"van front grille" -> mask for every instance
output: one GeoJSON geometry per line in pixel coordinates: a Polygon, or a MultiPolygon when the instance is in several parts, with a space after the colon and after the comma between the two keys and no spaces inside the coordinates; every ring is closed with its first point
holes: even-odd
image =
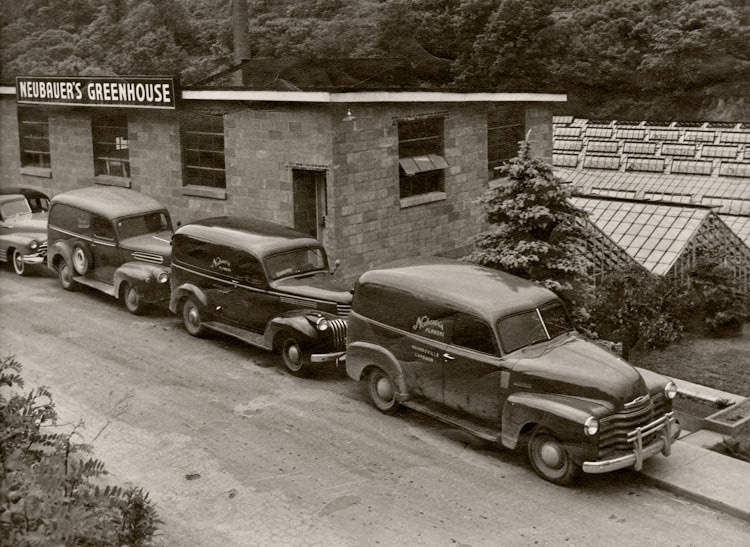
{"type": "MultiPolygon", "coordinates": [[[[615,452],[632,449],[632,445],[628,438],[629,433],[639,427],[643,427],[660,416],[656,412],[654,401],[648,397],[643,403],[634,408],[600,419],[599,444],[599,458],[603,459],[615,452]]],[[[650,443],[655,436],[651,434],[643,438],[644,445],[650,443]]],[[[663,414],[665,410],[664,405],[659,404],[659,411],[663,414]]]]}
{"type": "Polygon", "coordinates": [[[333,337],[334,349],[336,351],[346,351],[347,322],[343,319],[330,319],[329,323],[333,337]]]}
{"type": "Polygon", "coordinates": [[[336,314],[341,317],[345,317],[344,318],[348,317],[352,309],[352,307],[349,303],[348,305],[344,304],[337,304],[336,307],[336,314]]]}

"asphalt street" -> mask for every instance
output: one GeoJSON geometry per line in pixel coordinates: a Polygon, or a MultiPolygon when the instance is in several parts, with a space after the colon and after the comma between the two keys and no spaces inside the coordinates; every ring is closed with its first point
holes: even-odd
{"type": "Polygon", "coordinates": [[[89,289],[65,293],[47,270],[22,279],[5,269],[0,274],[0,353],[14,354],[22,364],[27,387],[46,384],[52,388],[64,428],[82,422],[81,441],[92,442],[96,457],[105,460],[112,483],[141,485],[149,492],[163,521],[159,541],[166,546],[321,545],[605,545],[748,545],[750,524],[656,488],[632,471],[584,477],[574,489],[555,486],[536,477],[524,455],[487,445],[463,433],[406,410],[395,417],[382,415],[369,405],[363,388],[347,378],[342,369],[325,369],[312,379],[293,378],[283,371],[276,356],[217,335],[202,340],[187,335],[179,319],[162,308],[140,317],[132,316],[114,299],[89,289]]]}

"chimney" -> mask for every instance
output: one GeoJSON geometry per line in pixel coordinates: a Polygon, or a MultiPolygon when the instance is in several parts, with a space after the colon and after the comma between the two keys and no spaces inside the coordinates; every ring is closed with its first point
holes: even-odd
{"type": "MultiPolygon", "coordinates": [[[[234,54],[234,58],[235,64],[239,64],[250,58],[250,50],[248,40],[248,15],[247,0],[232,0],[233,12],[232,16],[233,22],[234,54]]],[[[244,85],[247,80],[246,75],[246,69],[237,71],[236,80],[236,85],[244,85]]]]}

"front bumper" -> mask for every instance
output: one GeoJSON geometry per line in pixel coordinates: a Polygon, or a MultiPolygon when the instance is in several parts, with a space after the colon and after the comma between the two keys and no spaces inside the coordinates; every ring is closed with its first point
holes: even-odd
{"type": "Polygon", "coordinates": [[[344,362],[346,358],[346,355],[344,351],[337,352],[321,354],[312,354],[310,358],[312,363],[323,363],[334,362],[337,364],[340,362],[344,362]]]}
{"type": "Polygon", "coordinates": [[[47,256],[46,247],[46,243],[43,250],[38,250],[35,252],[23,255],[22,259],[25,264],[34,265],[44,264],[46,260],[46,254],[47,256]]]}
{"type": "Polygon", "coordinates": [[[660,418],[642,427],[637,428],[628,434],[628,440],[633,446],[634,451],[612,459],[597,461],[587,461],[582,464],[583,471],[587,473],[604,473],[632,466],[637,470],[642,469],[643,461],[661,452],[665,456],[670,455],[672,442],[677,439],[680,433],[680,427],[672,411],[660,418]],[[643,438],[654,433],[658,435],[649,445],[643,447],[643,438]]]}

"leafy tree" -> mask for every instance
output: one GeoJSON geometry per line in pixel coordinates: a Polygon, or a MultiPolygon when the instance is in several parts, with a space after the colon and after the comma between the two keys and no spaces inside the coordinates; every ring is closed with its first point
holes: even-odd
{"type": "Polygon", "coordinates": [[[160,521],[146,493],[140,488],[124,489],[118,486],[99,486],[98,479],[106,473],[103,463],[89,456],[91,447],[73,442],[77,427],[69,434],[47,432],[56,422],[57,416],[50,391],[42,386],[24,394],[21,366],[12,356],[0,359],[0,536],[3,545],[82,545],[95,546],[126,545],[137,547],[149,545],[160,521]]]}
{"type": "Polygon", "coordinates": [[[559,294],[570,301],[574,299],[576,290],[581,293],[589,261],[580,251],[583,246],[583,229],[577,219],[585,217],[585,213],[575,208],[569,199],[572,193],[554,175],[550,166],[541,160],[530,158],[528,141],[520,144],[519,155],[501,168],[501,173],[507,180],[488,190],[482,199],[485,211],[484,218],[491,228],[475,238],[475,250],[465,259],[479,264],[502,270],[535,281],[559,294]]]}

